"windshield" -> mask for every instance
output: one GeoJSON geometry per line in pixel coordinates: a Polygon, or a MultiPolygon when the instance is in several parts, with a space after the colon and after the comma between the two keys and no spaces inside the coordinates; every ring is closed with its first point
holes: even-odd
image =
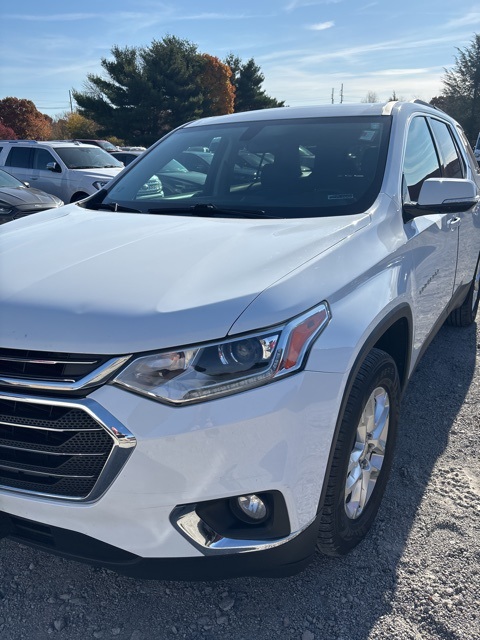
{"type": "Polygon", "coordinates": [[[114,151],[118,151],[118,147],[117,147],[108,141],[102,141],[102,140],[98,142],[98,145],[103,149],[108,152],[114,151]]]}
{"type": "Polygon", "coordinates": [[[17,188],[26,188],[26,185],[12,176],[8,173],[0,169],[0,187],[17,188]]]}
{"type": "Polygon", "coordinates": [[[380,189],[385,164],[390,124],[388,116],[363,117],[313,118],[188,126],[175,131],[146,153],[142,160],[125,173],[123,177],[101,195],[105,206],[159,214],[191,211],[191,215],[228,215],[252,212],[270,217],[306,217],[353,214],[365,211],[374,201],[380,189]]]}
{"type": "Polygon", "coordinates": [[[123,163],[119,162],[110,154],[99,147],[73,146],[71,147],[61,147],[55,149],[68,168],[73,169],[78,169],[123,167],[123,163]]]}

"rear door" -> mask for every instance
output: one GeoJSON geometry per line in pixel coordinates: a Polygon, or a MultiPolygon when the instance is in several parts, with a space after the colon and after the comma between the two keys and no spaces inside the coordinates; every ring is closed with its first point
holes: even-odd
{"type": "MultiPolygon", "coordinates": [[[[459,229],[459,244],[456,279],[455,285],[458,287],[465,285],[471,282],[478,257],[480,249],[479,243],[480,231],[480,216],[478,207],[456,214],[462,220],[459,229]]],[[[476,161],[469,143],[460,127],[455,131],[448,128],[454,137],[455,147],[461,162],[463,171],[462,177],[471,178],[477,185],[479,195],[480,193],[480,168],[476,161]],[[454,136],[456,132],[458,134],[458,138],[454,136]]],[[[456,164],[454,161],[453,165],[455,168],[456,164]]]]}
{"type": "Polygon", "coordinates": [[[13,146],[12,144],[5,161],[5,170],[22,182],[31,182],[33,174],[32,164],[33,160],[33,152],[32,147],[13,146]]]}

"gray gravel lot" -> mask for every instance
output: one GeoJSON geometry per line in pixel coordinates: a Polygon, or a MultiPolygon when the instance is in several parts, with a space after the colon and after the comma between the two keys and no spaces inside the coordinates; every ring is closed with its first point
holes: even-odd
{"type": "Polygon", "coordinates": [[[0,639],[7,640],[58,638],[68,640],[102,639],[141,640],[177,639],[256,640],[290,639],[301,640],[480,640],[480,458],[479,451],[480,377],[478,369],[480,341],[474,326],[467,329],[443,328],[430,347],[410,383],[404,399],[396,459],[385,498],[370,536],[349,556],[337,560],[318,555],[312,564],[299,576],[277,580],[241,579],[211,583],[189,583],[135,580],[42,553],[6,540],[0,541],[0,639]]]}

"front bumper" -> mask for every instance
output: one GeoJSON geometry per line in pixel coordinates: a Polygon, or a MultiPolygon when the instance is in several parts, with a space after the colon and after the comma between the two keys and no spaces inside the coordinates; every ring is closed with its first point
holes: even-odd
{"type": "Polygon", "coordinates": [[[145,579],[204,581],[248,576],[277,578],[293,575],[304,569],[312,559],[315,549],[318,525],[315,521],[299,535],[284,545],[259,550],[253,553],[234,553],[226,555],[213,556],[163,558],[143,558],[85,535],[57,527],[48,526],[0,512],[0,537],[7,537],[16,541],[62,557],[109,569],[130,577],[145,579]]]}
{"type": "Polygon", "coordinates": [[[191,406],[170,407],[112,386],[104,386],[92,393],[88,398],[108,412],[136,438],[136,447],[110,486],[94,501],[72,502],[0,489],[0,534],[68,556],[141,577],[200,579],[245,575],[288,575],[302,569],[314,551],[317,511],[340,403],[343,375],[304,371],[281,381],[242,393],[191,406]],[[281,539],[236,541],[204,546],[172,521],[172,515],[180,506],[263,491],[279,492],[285,501],[291,533],[281,539]]]}

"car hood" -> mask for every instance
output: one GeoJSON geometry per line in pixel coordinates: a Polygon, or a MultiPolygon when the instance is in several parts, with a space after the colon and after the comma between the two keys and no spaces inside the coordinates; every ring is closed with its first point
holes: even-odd
{"type": "Polygon", "coordinates": [[[75,172],[83,175],[87,178],[95,180],[96,179],[111,179],[117,176],[119,172],[123,170],[124,167],[114,167],[110,168],[97,168],[79,169],[75,169],[75,172]]]}
{"type": "MultiPolygon", "coordinates": [[[[85,353],[119,354],[152,350],[224,337],[240,315],[268,287],[301,267],[367,224],[371,217],[365,214],[338,218],[283,220],[201,218],[88,211],[76,205],[69,205],[10,223],[0,239],[0,347],[85,353]]],[[[261,327],[253,316],[249,330],[261,327]]],[[[271,309],[275,322],[286,320],[271,309]]],[[[312,305],[322,300],[314,297],[312,305]]]]}
{"type": "Polygon", "coordinates": [[[39,190],[33,188],[11,187],[0,187],[0,200],[3,200],[14,206],[33,204],[49,204],[54,206],[57,202],[51,195],[39,190]]]}

